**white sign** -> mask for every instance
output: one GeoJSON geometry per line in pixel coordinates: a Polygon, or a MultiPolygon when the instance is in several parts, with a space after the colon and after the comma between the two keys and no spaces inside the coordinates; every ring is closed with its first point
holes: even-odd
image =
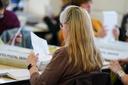
{"type": "Polygon", "coordinates": [[[112,30],[113,32],[113,28],[115,28],[118,22],[118,14],[114,11],[104,11],[103,14],[104,25],[106,30],[107,30],[107,34],[105,38],[107,40],[111,41],[115,41],[115,39],[113,35],[113,34],[112,30]]]}

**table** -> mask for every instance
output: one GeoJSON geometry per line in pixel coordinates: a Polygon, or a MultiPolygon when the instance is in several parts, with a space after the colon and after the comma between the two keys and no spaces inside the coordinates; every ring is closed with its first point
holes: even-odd
{"type": "MultiPolygon", "coordinates": [[[[25,78],[24,76],[24,78],[20,80],[16,80],[6,77],[0,77],[0,85],[30,85],[29,80],[29,78],[25,78]]],[[[0,63],[0,71],[7,70],[20,70],[23,68],[11,67],[13,66],[1,65],[0,63]]],[[[49,45],[49,49],[51,54],[52,54],[56,51],[55,50],[59,48],[59,47],[49,45]]],[[[45,65],[41,66],[43,67],[42,70],[42,72],[45,67],[45,65]]],[[[27,68],[26,70],[28,71],[27,68]]]]}
{"type": "MultiPolygon", "coordinates": [[[[15,80],[8,77],[0,77],[0,85],[30,85],[29,80],[29,79],[15,80]]],[[[10,70],[15,69],[15,70],[20,69],[22,68],[18,68],[4,65],[0,65],[0,70],[6,70],[6,69],[10,70]]]]}

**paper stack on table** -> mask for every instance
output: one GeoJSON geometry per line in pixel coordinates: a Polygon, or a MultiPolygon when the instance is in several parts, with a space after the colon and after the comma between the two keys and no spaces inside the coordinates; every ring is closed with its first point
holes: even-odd
{"type": "Polygon", "coordinates": [[[22,68],[26,68],[27,66],[26,60],[28,56],[32,50],[30,49],[23,48],[15,46],[5,45],[1,45],[0,48],[0,64],[12,66],[22,68]]]}
{"type": "MultiPolygon", "coordinates": [[[[19,68],[13,69],[8,68],[2,69],[0,69],[0,76],[4,77],[5,76],[13,79],[14,80],[28,80],[30,77],[29,71],[26,69],[22,69],[25,68],[27,67],[27,63],[26,60],[29,54],[33,51],[36,53],[34,54],[39,53],[39,65],[38,63],[39,67],[39,70],[44,70],[45,66],[49,63],[52,57],[53,56],[49,56],[49,48],[47,43],[46,40],[40,38],[33,33],[31,33],[31,37],[33,48],[33,50],[19,47],[15,46],[3,45],[0,46],[0,64],[8,65],[17,67],[19,68]]],[[[4,83],[4,81],[0,81],[0,83],[4,83]]]]}
{"type": "Polygon", "coordinates": [[[28,49],[20,47],[7,45],[0,45],[0,64],[8,65],[22,68],[26,68],[27,67],[27,63],[26,60],[29,54],[33,51],[35,52],[36,53],[34,54],[39,53],[39,60],[38,64],[39,66],[43,64],[44,65],[45,63],[45,65],[49,63],[52,57],[53,56],[48,54],[50,54],[49,52],[49,48],[47,43],[46,40],[40,38],[33,33],[31,33],[31,37],[33,48],[33,50],[32,49],[28,49]]]}
{"type": "Polygon", "coordinates": [[[26,69],[3,69],[5,70],[0,70],[0,76],[3,77],[7,77],[11,78],[15,80],[26,80],[30,79],[30,75],[28,70],[26,69]]]}
{"type": "Polygon", "coordinates": [[[102,57],[107,60],[114,60],[117,59],[115,60],[120,59],[124,59],[128,58],[128,43],[117,41],[112,42],[110,41],[108,42],[101,39],[95,38],[95,43],[98,49],[99,48],[100,49],[102,57]]]}

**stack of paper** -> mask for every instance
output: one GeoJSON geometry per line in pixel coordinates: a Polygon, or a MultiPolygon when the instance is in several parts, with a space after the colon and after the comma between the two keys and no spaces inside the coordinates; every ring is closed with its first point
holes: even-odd
{"type": "Polygon", "coordinates": [[[30,49],[23,48],[14,46],[5,45],[1,45],[0,48],[0,64],[2,64],[12,66],[24,68],[26,68],[27,65],[26,60],[28,56],[32,50],[30,49]]]}
{"type": "Polygon", "coordinates": [[[6,69],[4,70],[0,70],[0,76],[5,77],[9,77],[15,80],[26,80],[30,78],[30,75],[28,70],[26,69],[6,69]]]}
{"type": "Polygon", "coordinates": [[[127,59],[128,57],[128,52],[120,51],[108,49],[106,49],[102,48],[104,49],[100,48],[101,54],[104,59],[109,60],[114,60],[123,59],[127,59]]]}
{"type": "Polygon", "coordinates": [[[39,60],[38,65],[40,69],[40,67],[43,63],[43,66],[45,63],[45,65],[49,63],[52,57],[52,55],[50,55],[49,50],[48,44],[47,44],[46,40],[40,38],[33,33],[31,33],[31,39],[33,47],[33,50],[19,47],[15,46],[3,45],[0,46],[0,64],[9,65],[13,66],[18,67],[26,68],[27,64],[26,60],[29,54],[33,51],[35,52],[35,56],[37,54],[39,54],[38,58],[39,60]]]}
{"type": "Polygon", "coordinates": [[[128,49],[128,43],[121,42],[117,41],[112,42],[108,41],[110,42],[103,41],[105,40],[95,38],[95,43],[98,49],[99,48],[100,49],[102,57],[105,59],[110,60],[120,59],[124,59],[128,58],[128,51],[127,53],[128,49]]]}

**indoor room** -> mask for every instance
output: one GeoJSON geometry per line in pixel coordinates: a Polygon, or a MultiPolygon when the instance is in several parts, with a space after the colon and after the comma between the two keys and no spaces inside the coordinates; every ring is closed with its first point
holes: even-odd
{"type": "Polygon", "coordinates": [[[128,23],[128,0],[0,0],[0,85],[128,85],[128,23]]]}

